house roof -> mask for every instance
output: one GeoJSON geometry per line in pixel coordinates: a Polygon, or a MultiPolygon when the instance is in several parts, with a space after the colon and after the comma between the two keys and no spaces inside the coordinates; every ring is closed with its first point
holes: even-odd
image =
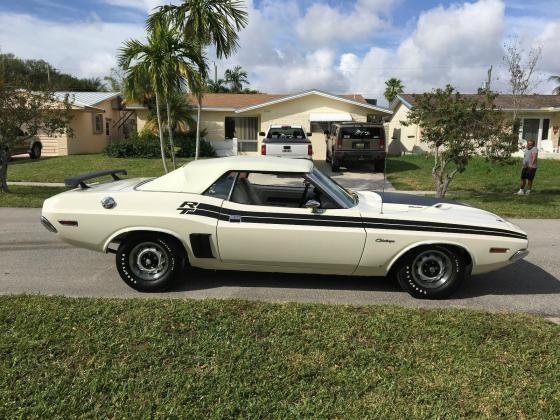
{"type": "MultiPolygon", "coordinates": [[[[314,94],[375,110],[388,114],[392,114],[390,110],[385,108],[370,104],[365,99],[361,94],[354,94],[336,95],[314,89],[293,94],[268,94],[264,93],[250,94],[218,93],[208,93],[203,96],[202,106],[204,110],[227,111],[234,111],[237,113],[255,109],[314,94]]],[[[189,101],[193,107],[197,105],[196,97],[190,95],[189,101]]]]}
{"type": "MultiPolygon", "coordinates": [[[[519,97],[519,110],[538,110],[550,108],[560,108],[560,95],[547,95],[536,94],[532,95],[526,95],[519,97]]],[[[513,96],[508,94],[497,95],[495,101],[495,105],[505,110],[514,109],[513,96]]],[[[415,106],[414,94],[406,94],[405,93],[397,95],[397,99],[402,103],[409,108],[411,108],[415,106]]],[[[482,97],[477,94],[464,94],[464,96],[477,98],[475,97],[482,97]]],[[[395,101],[393,108],[399,101],[395,101]]]]}
{"type": "Polygon", "coordinates": [[[67,94],[70,101],[74,106],[83,107],[93,107],[98,104],[107,100],[112,99],[120,95],[120,92],[78,92],[61,91],[54,92],[54,96],[59,100],[63,101],[67,94]]]}

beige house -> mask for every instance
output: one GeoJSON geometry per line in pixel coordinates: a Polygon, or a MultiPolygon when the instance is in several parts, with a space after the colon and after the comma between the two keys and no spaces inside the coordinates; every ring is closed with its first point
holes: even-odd
{"type": "MultiPolygon", "coordinates": [[[[237,139],[237,153],[248,154],[258,154],[262,138],[258,134],[262,131],[266,132],[270,124],[301,124],[306,132],[311,132],[315,159],[325,159],[326,153],[324,132],[333,122],[379,120],[390,117],[392,111],[367,101],[360,94],[337,95],[317,90],[311,90],[290,95],[258,94],[204,94],[200,127],[207,130],[206,140],[211,143],[219,155],[235,154],[233,138],[237,139]]],[[[137,124],[139,131],[144,127],[148,114],[148,110],[138,110],[138,120],[137,124]]],[[[196,107],[196,99],[190,98],[191,106],[196,107]]]]}
{"type": "MultiPolygon", "coordinates": [[[[559,150],[560,124],[560,95],[525,95],[519,99],[519,109],[518,114],[521,119],[521,127],[519,133],[520,142],[532,139],[536,140],[539,151],[543,152],[542,156],[557,157],[559,150]]],[[[389,139],[388,152],[393,154],[427,152],[427,145],[421,141],[421,129],[416,125],[404,126],[401,121],[406,121],[408,112],[415,104],[413,94],[399,94],[392,104],[393,115],[388,125],[388,135],[389,139]]],[[[513,100],[511,95],[498,95],[495,104],[505,112],[513,113],[513,100]]]]}
{"type": "Polygon", "coordinates": [[[40,136],[43,147],[42,156],[60,156],[74,154],[99,153],[110,141],[122,137],[127,133],[136,130],[136,117],[134,109],[125,108],[122,103],[122,99],[119,92],[56,92],[55,97],[63,101],[67,94],[71,105],[71,117],[70,126],[73,134],[54,137],[40,136]]]}

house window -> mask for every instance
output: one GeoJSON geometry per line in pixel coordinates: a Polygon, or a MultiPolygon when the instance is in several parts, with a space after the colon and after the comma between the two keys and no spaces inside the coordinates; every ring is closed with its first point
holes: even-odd
{"type": "Polygon", "coordinates": [[[548,135],[550,123],[550,119],[543,119],[542,130],[542,135],[541,139],[543,140],[547,140],[548,139],[548,135]]]}
{"type": "Polygon", "coordinates": [[[225,127],[225,138],[229,139],[238,138],[238,151],[243,152],[258,152],[258,117],[225,117],[224,125],[225,127]]]}
{"type": "Polygon", "coordinates": [[[93,130],[94,134],[99,134],[103,133],[103,114],[94,114],[93,117],[93,130]]]}

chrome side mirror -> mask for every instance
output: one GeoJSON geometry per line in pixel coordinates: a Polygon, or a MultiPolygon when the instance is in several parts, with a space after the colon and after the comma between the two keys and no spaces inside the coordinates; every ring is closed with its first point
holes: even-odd
{"type": "Polygon", "coordinates": [[[320,211],[320,204],[318,201],[314,200],[308,200],[305,205],[306,208],[311,209],[311,212],[314,213],[319,213],[320,211]]]}

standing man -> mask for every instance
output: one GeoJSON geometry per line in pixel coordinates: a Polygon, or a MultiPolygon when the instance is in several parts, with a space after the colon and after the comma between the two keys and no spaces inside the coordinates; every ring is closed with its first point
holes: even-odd
{"type": "Polygon", "coordinates": [[[521,185],[517,195],[528,195],[530,194],[534,179],[537,168],[538,150],[535,146],[535,141],[531,139],[527,141],[527,147],[524,153],[523,162],[523,166],[521,174],[521,185]],[[527,182],[527,190],[525,188],[527,182]]]}

